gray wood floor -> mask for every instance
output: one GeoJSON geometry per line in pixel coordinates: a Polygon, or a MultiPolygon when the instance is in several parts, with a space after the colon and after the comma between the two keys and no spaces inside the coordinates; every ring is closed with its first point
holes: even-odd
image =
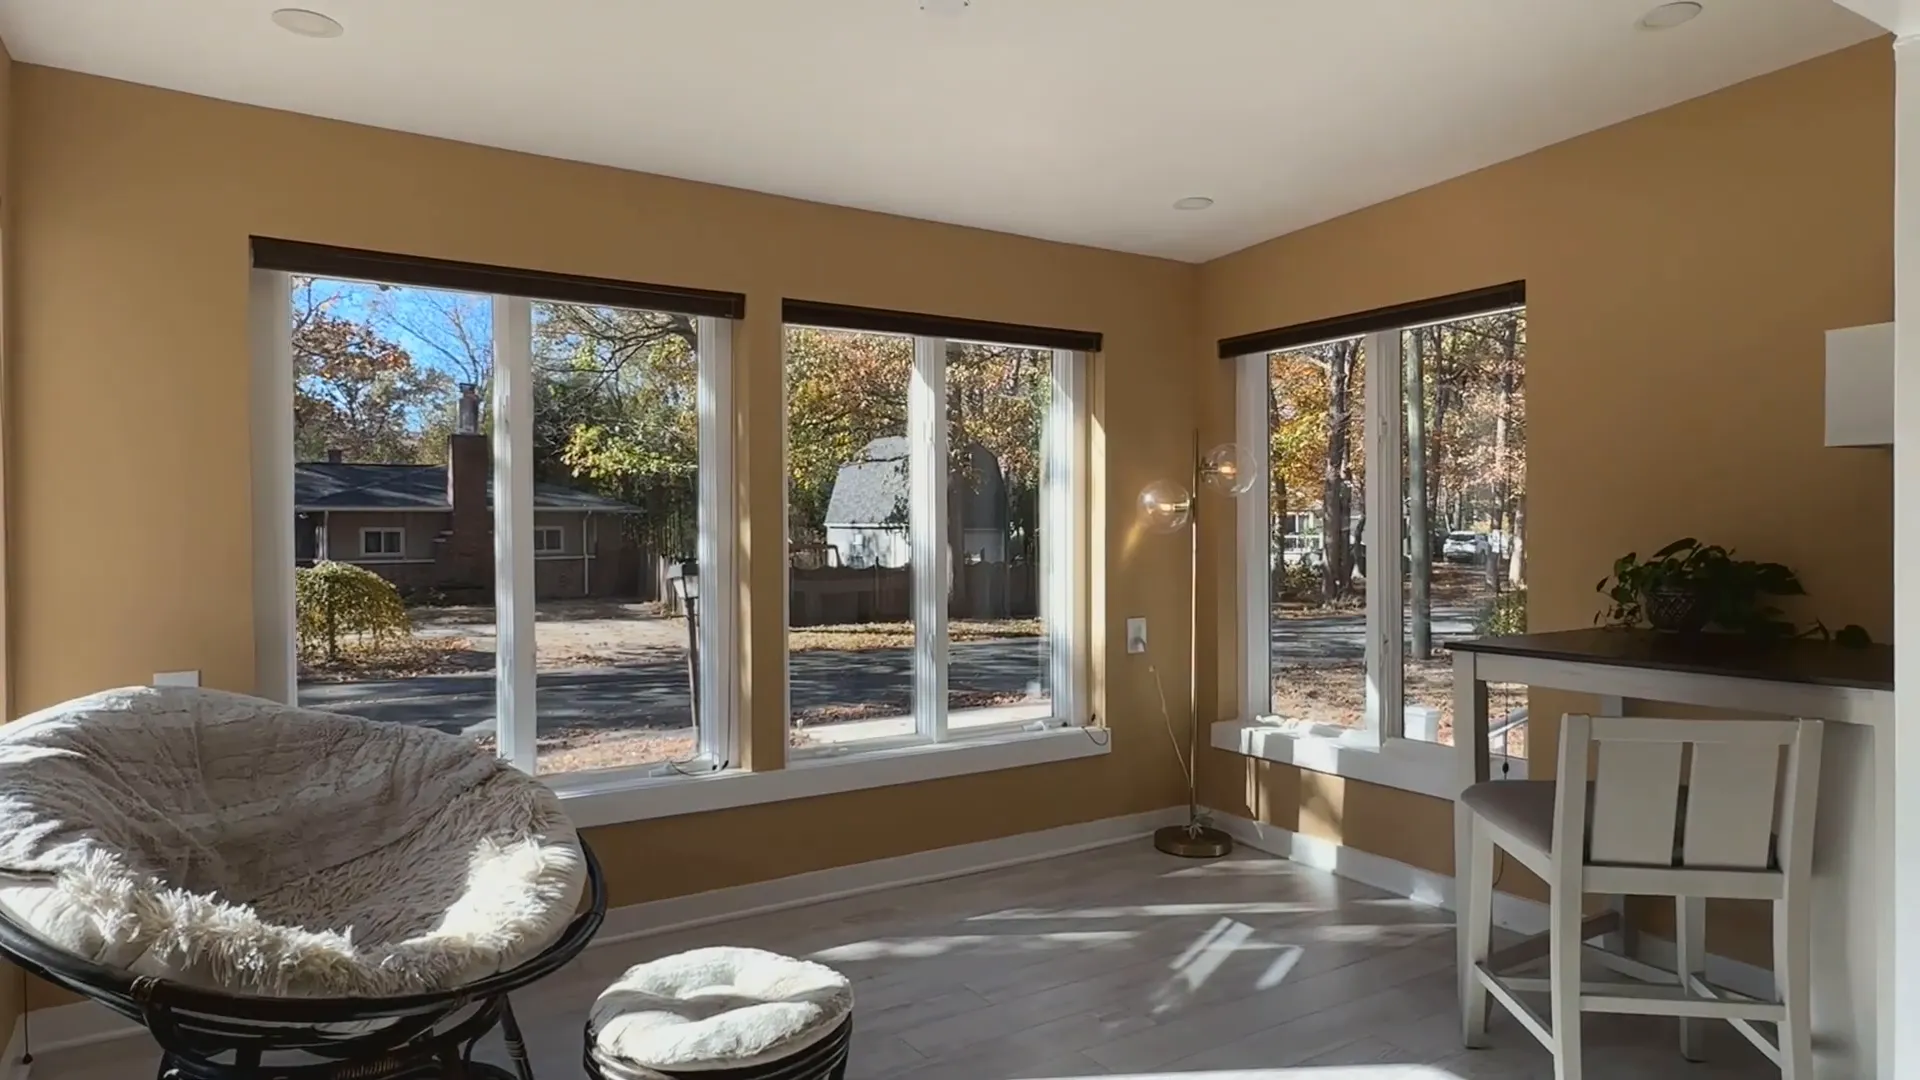
{"type": "MultiPolygon", "coordinates": [[[[850,1077],[925,1080],[1037,1080],[1089,1076],[1207,1080],[1502,1080],[1551,1076],[1550,1060],[1512,1019],[1495,1010],[1494,1049],[1466,1051],[1458,1043],[1450,915],[1296,864],[1248,852],[1211,864],[1162,857],[1143,841],[1021,867],[835,901],[591,950],[562,974],[515,999],[541,1080],[580,1080],[581,1021],[597,991],[630,963],[706,943],[752,945],[813,958],[837,967],[856,981],[856,1031],[850,1077]]],[[[1778,1074],[1725,1025],[1713,1026],[1707,1063],[1690,1065],[1678,1058],[1676,1024],[1668,1019],[1596,1016],[1586,1018],[1588,1077],[1703,1080],[1778,1074]]],[[[40,1080],[119,1080],[152,1075],[156,1055],[144,1043],[127,1040],[42,1056],[32,1070],[40,1080]]]]}

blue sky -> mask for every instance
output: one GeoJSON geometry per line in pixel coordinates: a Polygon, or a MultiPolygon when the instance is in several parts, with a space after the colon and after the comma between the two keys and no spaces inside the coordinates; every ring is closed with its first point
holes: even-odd
{"type": "Polygon", "coordinates": [[[406,349],[417,365],[443,372],[458,382],[467,377],[468,366],[456,363],[449,355],[469,355],[460,342],[450,315],[457,318],[477,334],[476,346],[487,351],[481,355],[490,357],[490,297],[485,295],[315,278],[313,289],[315,300],[329,302],[329,310],[339,317],[370,324],[380,335],[406,349]]]}

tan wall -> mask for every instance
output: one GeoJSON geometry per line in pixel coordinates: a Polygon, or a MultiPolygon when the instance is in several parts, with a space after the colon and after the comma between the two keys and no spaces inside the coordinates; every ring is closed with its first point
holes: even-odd
{"type": "Polygon", "coordinates": [[[13,494],[16,670],[22,711],[174,668],[201,668],[210,686],[249,689],[252,676],[246,321],[249,233],[746,293],[749,316],[736,337],[747,589],[741,604],[752,625],[745,667],[754,757],[763,763],[785,742],[778,666],[783,662],[780,299],[785,296],[1103,331],[1107,342],[1096,373],[1099,550],[1095,706],[1114,730],[1111,754],[1099,759],[593,830],[618,905],[1170,805],[1182,797],[1144,664],[1101,665],[1128,614],[1148,616],[1170,701],[1184,697],[1185,553],[1179,541],[1131,533],[1131,490],[1183,468],[1196,391],[1187,360],[1196,336],[1196,267],[830,207],[325,121],[24,65],[17,73],[19,352],[11,414],[24,471],[13,494]]]}
{"type": "MultiPolygon", "coordinates": [[[[1608,129],[1251,249],[1201,268],[828,207],[255,109],[23,65],[13,72],[8,207],[8,457],[35,463],[10,477],[13,696],[20,711],[171,668],[200,668],[211,685],[248,688],[252,670],[245,314],[249,233],[743,292],[750,298],[738,356],[750,742],[763,765],[781,744],[779,298],[789,296],[1105,331],[1097,396],[1096,707],[1116,733],[1105,758],[593,830],[617,903],[629,903],[1168,805],[1179,797],[1147,669],[1119,649],[1120,621],[1145,614],[1170,701],[1184,694],[1184,570],[1181,544],[1133,529],[1131,492],[1182,467],[1192,419],[1226,430],[1228,380],[1210,352],[1216,337],[1522,277],[1529,281],[1531,615],[1537,627],[1585,625],[1592,611],[1590,584],[1614,553],[1694,532],[1798,567],[1828,622],[1858,621],[1884,636],[1891,625],[1890,462],[1885,454],[1821,448],[1821,330],[1891,317],[1891,62],[1879,41],[1608,129]]],[[[1448,808],[1421,797],[1209,752],[1203,760],[1207,802],[1439,871],[1451,868],[1448,808]]],[[[1229,562],[1214,547],[1202,619],[1222,668],[1203,688],[1202,715],[1220,715],[1234,680],[1229,562]]]]}
{"type": "MultiPolygon", "coordinates": [[[[1882,640],[1891,634],[1891,456],[1885,451],[1823,448],[1823,330],[1892,318],[1892,61],[1881,39],[1605,129],[1221,259],[1202,268],[1202,341],[1522,278],[1528,287],[1528,538],[1531,626],[1541,630],[1588,626],[1596,608],[1592,586],[1617,554],[1692,534],[1795,567],[1813,596],[1799,614],[1862,624],[1882,640]]],[[[1450,807],[1416,795],[1260,766],[1215,752],[1204,759],[1208,801],[1437,871],[1451,870],[1450,807]]],[[[1559,716],[1567,696],[1535,693],[1534,715],[1559,716]]],[[[1547,730],[1535,735],[1533,759],[1549,769],[1555,743],[1547,730]]],[[[1215,378],[1211,415],[1224,425],[1227,383],[1215,378]]],[[[1742,935],[1730,951],[1764,956],[1765,948],[1742,935]]],[[[1230,649],[1218,684],[1232,686],[1230,649]]],[[[1230,577],[1216,575],[1219,595],[1229,597],[1230,577]]]]}

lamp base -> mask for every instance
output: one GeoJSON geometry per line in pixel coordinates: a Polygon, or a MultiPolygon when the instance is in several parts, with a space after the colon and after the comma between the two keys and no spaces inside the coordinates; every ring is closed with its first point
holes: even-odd
{"type": "Polygon", "coordinates": [[[1196,829],[1185,825],[1177,825],[1156,829],[1153,838],[1155,847],[1162,852],[1179,857],[1201,859],[1219,858],[1230,853],[1234,846],[1233,838],[1225,832],[1216,828],[1203,826],[1196,829]]]}

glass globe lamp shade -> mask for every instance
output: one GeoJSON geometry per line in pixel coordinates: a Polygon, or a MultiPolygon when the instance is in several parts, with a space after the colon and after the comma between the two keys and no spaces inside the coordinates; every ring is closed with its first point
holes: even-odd
{"type": "Polygon", "coordinates": [[[1203,483],[1216,492],[1233,496],[1245,494],[1253,488],[1259,479],[1254,470],[1248,467],[1236,444],[1226,442],[1211,449],[1203,458],[1201,473],[1203,483]]]}
{"type": "Polygon", "coordinates": [[[1139,507],[1146,526],[1154,532],[1171,533],[1185,527],[1191,520],[1192,496],[1182,484],[1168,480],[1159,480],[1148,484],[1142,491],[1139,498],[1139,507]]]}

